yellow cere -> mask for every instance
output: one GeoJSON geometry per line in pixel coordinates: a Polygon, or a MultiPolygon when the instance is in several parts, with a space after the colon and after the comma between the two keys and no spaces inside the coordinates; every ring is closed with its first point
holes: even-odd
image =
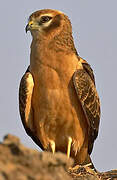
{"type": "Polygon", "coordinates": [[[29,23],[27,24],[32,25],[33,23],[33,21],[29,21],[29,23]]]}

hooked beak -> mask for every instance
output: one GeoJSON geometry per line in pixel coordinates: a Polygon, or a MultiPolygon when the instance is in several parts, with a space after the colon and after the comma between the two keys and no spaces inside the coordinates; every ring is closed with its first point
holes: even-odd
{"type": "Polygon", "coordinates": [[[26,33],[31,30],[33,23],[33,21],[29,21],[29,23],[27,24],[25,29],[26,33]]]}

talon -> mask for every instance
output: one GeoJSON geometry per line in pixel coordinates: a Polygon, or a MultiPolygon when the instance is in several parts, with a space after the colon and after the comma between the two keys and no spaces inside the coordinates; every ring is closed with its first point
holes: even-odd
{"type": "Polygon", "coordinates": [[[93,163],[90,163],[83,166],[87,167],[93,165],[91,164],[93,163]]]}
{"type": "Polygon", "coordinates": [[[52,140],[50,140],[50,145],[53,155],[55,152],[55,142],[52,140]]]}
{"type": "Polygon", "coordinates": [[[68,159],[70,156],[71,147],[72,139],[70,136],[68,139],[68,141],[67,154],[68,159]]]}

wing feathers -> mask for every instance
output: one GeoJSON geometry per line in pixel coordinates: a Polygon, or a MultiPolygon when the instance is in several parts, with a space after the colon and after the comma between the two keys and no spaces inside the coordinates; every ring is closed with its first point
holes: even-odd
{"type": "Polygon", "coordinates": [[[92,69],[87,64],[84,69],[79,69],[74,73],[73,78],[73,82],[79,99],[83,108],[84,112],[86,116],[87,122],[89,126],[89,131],[88,129],[89,135],[89,154],[91,153],[93,146],[94,141],[96,138],[98,134],[99,123],[100,119],[100,104],[98,95],[96,90],[94,77],[92,69]],[[87,66],[87,71],[86,69],[87,66]]]}
{"type": "Polygon", "coordinates": [[[19,109],[22,122],[25,129],[27,133],[33,140],[42,150],[44,149],[34,130],[33,114],[32,103],[31,105],[33,91],[34,83],[33,78],[29,70],[29,66],[26,72],[22,78],[20,83],[19,92],[19,109]]]}
{"type": "Polygon", "coordinates": [[[33,78],[30,72],[27,69],[27,71],[22,78],[20,83],[19,94],[19,107],[22,123],[23,121],[24,126],[27,126],[28,128],[33,129],[33,124],[32,113],[31,102],[33,90],[34,82],[33,83],[33,78]]]}

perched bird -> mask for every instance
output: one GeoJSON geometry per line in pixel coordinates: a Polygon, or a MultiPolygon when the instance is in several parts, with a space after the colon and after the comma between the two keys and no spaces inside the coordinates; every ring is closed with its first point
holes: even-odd
{"type": "Polygon", "coordinates": [[[72,33],[72,27],[69,18],[63,13],[57,10],[45,9],[34,12],[29,18],[29,21],[26,27],[26,32],[30,30],[32,37],[30,60],[30,65],[22,78],[20,83],[19,94],[19,106],[21,119],[27,133],[41,149],[54,152],[60,151],[67,154],[68,157],[73,157],[75,161],[75,164],[86,164],[91,162],[90,155],[92,151],[94,142],[97,137],[98,133],[100,117],[100,104],[98,95],[96,89],[93,71],[87,62],[79,56],[75,48],[72,33]]]}

